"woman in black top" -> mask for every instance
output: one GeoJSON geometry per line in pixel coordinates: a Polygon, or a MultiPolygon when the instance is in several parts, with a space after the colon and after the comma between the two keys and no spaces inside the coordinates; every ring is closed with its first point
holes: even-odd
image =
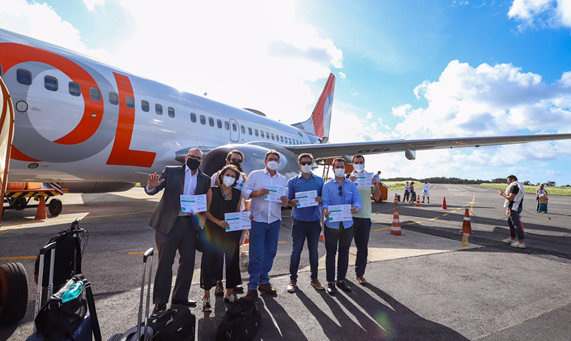
{"type": "Polygon", "coordinates": [[[239,263],[239,245],[243,231],[236,231],[226,232],[225,230],[229,225],[224,219],[224,213],[240,212],[241,191],[235,188],[236,180],[241,174],[234,165],[227,165],[219,172],[221,186],[211,187],[207,194],[207,204],[208,210],[203,214],[207,219],[204,230],[205,245],[201,263],[201,269],[200,286],[205,290],[203,308],[204,312],[211,312],[210,291],[217,283],[217,274],[222,273],[224,258],[226,262],[226,286],[227,290],[223,300],[232,304],[236,299],[233,293],[234,286],[242,284],[239,263]]]}

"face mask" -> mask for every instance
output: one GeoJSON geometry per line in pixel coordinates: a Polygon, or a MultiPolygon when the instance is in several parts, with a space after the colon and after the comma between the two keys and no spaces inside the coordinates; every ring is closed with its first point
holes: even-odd
{"type": "Polygon", "coordinates": [[[187,166],[193,171],[197,169],[200,165],[202,163],[198,160],[192,158],[188,158],[186,162],[187,166]]]}
{"type": "Polygon", "coordinates": [[[235,178],[229,176],[225,176],[223,180],[224,185],[226,185],[228,187],[232,186],[234,184],[235,180],[235,178]]]}
{"type": "Polygon", "coordinates": [[[345,169],[343,168],[336,168],[334,171],[336,177],[340,178],[344,177],[345,173],[345,169]]]}
{"type": "Polygon", "coordinates": [[[355,171],[359,172],[363,172],[364,170],[364,164],[354,164],[354,167],[355,171]]]}
{"type": "Polygon", "coordinates": [[[312,166],[310,165],[302,165],[301,168],[302,172],[307,174],[311,172],[312,168],[312,166]]]}
{"type": "Polygon", "coordinates": [[[242,171],[240,170],[242,170],[241,165],[241,164],[236,162],[232,162],[229,164],[233,165],[238,168],[238,170],[242,171]]]}
{"type": "Polygon", "coordinates": [[[267,162],[267,165],[268,169],[272,170],[273,171],[278,169],[279,167],[279,163],[276,161],[271,161],[267,162]]]}

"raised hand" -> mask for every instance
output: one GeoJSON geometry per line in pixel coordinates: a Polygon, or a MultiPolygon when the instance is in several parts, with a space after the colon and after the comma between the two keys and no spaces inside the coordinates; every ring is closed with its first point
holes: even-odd
{"type": "Polygon", "coordinates": [[[160,178],[160,177],[156,172],[153,174],[149,174],[148,179],[147,185],[149,190],[151,190],[157,187],[165,181],[167,179],[163,179],[159,180],[160,178]]]}

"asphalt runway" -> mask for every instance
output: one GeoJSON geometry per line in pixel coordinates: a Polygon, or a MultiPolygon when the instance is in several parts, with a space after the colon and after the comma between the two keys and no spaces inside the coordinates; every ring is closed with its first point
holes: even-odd
{"type": "MultiPolygon", "coordinates": [[[[290,294],[285,290],[289,280],[289,257],[291,249],[291,219],[289,210],[284,211],[277,256],[270,274],[279,294],[275,297],[262,295],[258,302],[263,318],[256,340],[571,340],[571,229],[571,197],[550,196],[547,214],[535,212],[535,195],[526,194],[522,216],[526,235],[527,250],[515,249],[500,241],[509,235],[503,202],[497,190],[474,186],[452,185],[434,185],[431,190],[431,203],[418,207],[408,204],[393,205],[394,192],[389,191],[389,201],[373,205],[373,220],[366,277],[370,284],[361,287],[354,278],[354,248],[347,278],[354,291],[350,293],[338,292],[334,298],[309,286],[308,252],[304,250],[301,260],[297,293],[290,294]],[[466,208],[470,210],[472,233],[468,250],[460,250],[462,222],[466,208]],[[389,233],[395,207],[399,210],[403,235],[395,236],[389,233]],[[445,197],[448,210],[440,208],[445,197]]],[[[62,197],[64,209],[60,216],[39,222],[33,221],[35,209],[6,212],[0,230],[0,263],[20,261],[27,270],[29,279],[29,298],[27,316],[17,325],[0,326],[0,340],[25,340],[33,331],[32,315],[36,288],[32,278],[35,255],[47,240],[77,218],[82,218],[81,225],[90,232],[83,262],[83,272],[92,283],[104,340],[135,325],[142,268],[142,251],[154,246],[154,231],[146,224],[160,196],[147,196],[140,187],[127,192],[84,195],[69,194],[62,197]]],[[[200,308],[191,309],[197,319],[197,340],[214,340],[216,327],[226,311],[222,298],[216,298],[213,314],[204,314],[200,308]]],[[[325,247],[321,242],[319,279],[325,283],[325,247]]],[[[190,296],[200,302],[202,293],[197,283],[193,283],[190,296]]],[[[193,282],[199,281],[200,256],[198,252],[193,282]]],[[[244,286],[248,275],[243,273],[244,286]]]]}

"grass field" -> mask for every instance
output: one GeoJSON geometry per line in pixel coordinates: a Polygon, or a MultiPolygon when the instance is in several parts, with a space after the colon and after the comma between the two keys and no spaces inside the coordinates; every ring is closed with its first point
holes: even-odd
{"type": "MultiPolygon", "coordinates": [[[[553,195],[560,195],[571,196],[571,187],[545,187],[548,194],[553,195]]],[[[406,181],[383,181],[384,184],[388,186],[390,190],[405,190],[406,181]]],[[[488,183],[484,183],[479,185],[480,186],[505,190],[507,184],[488,183]]],[[[536,193],[537,186],[524,186],[526,193],[536,193]]],[[[415,189],[418,193],[418,188],[422,188],[423,183],[415,181],[415,189]]]]}

